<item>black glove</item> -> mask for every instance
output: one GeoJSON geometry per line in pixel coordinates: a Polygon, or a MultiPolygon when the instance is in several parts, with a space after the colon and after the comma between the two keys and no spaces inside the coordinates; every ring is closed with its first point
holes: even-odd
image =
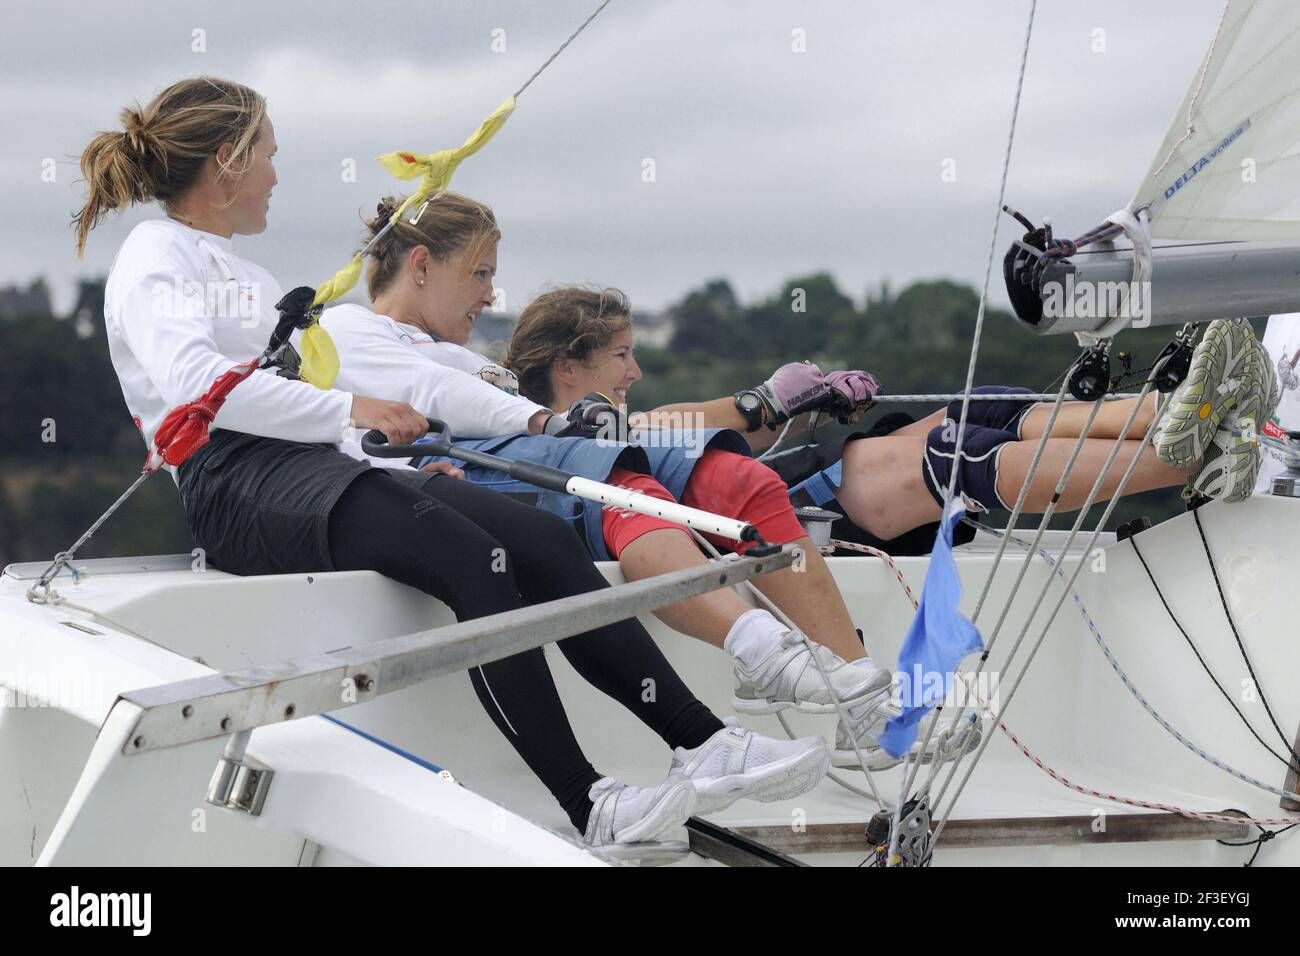
{"type": "Polygon", "coordinates": [[[564,416],[554,415],[547,419],[542,433],[555,437],[573,437],[618,439],[625,431],[618,407],[605,396],[599,393],[592,393],[573,405],[564,416]]]}

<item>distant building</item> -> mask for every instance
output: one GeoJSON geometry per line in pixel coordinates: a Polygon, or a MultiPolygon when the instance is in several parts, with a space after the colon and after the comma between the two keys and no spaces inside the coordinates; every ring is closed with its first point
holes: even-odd
{"type": "Polygon", "coordinates": [[[77,335],[82,338],[90,338],[100,326],[104,310],[105,292],[105,279],[79,281],[77,301],[68,318],[74,322],[77,335]]]}

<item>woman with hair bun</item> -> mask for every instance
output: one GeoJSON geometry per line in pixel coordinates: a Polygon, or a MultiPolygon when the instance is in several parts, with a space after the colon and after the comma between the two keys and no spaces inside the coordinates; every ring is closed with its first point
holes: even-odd
{"type": "MultiPolygon", "coordinates": [[[[423,407],[315,386],[258,369],[233,390],[212,423],[210,441],[174,470],[190,529],[214,566],[239,575],[371,569],[437,597],[462,621],[609,586],[562,519],[460,480],[454,467],[376,469],[336,449],[351,428],[380,429],[392,443],[407,443],[426,433],[426,414],[446,420],[459,434],[539,433],[552,413],[452,368],[437,368],[426,375],[431,400],[423,407]]],[[[167,411],[204,393],[218,376],[261,354],[275,325],[281,287],[267,271],[234,251],[232,237],[264,232],[274,185],[275,135],[262,96],[245,86],[210,76],[173,83],[145,107],[124,109],[122,130],[98,134],[80,158],[89,196],[74,221],[78,254],[106,213],[157,200],[167,216],[139,223],[122,244],[105,287],[105,316],[110,353],[127,404],[149,446],[167,411]]],[[[556,798],[588,845],[647,842],[682,824],[693,811],[717,809],[742,795],[774,800],[802,792],[820,780],[828,760],[823,740],[767,741],[723,723],[690,693],[637,620],[627,620],[558,642],[561,650],[584,678],[618,701],[675,748],[673,770],[658,787],[633,787],[594,771],[574,737],[540,648],[472,669],[470,681],[493,721],[556,798]],[[647,678],[657,687],[653,701],[641,698],[647,678]]]]}

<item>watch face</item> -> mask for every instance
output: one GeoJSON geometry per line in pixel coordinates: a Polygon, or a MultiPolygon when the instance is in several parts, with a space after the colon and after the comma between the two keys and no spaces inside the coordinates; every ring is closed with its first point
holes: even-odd
{"type": "Polygon", "coordinates": [[[758,396],[752,392],[745,392],[736,396],[736,406],[748,422],[747,432],[753,432],[762,426],[762,403],[758,396]]]}

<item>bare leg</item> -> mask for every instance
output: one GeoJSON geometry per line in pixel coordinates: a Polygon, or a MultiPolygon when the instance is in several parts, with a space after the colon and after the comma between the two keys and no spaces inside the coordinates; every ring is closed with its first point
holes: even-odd
{"type": "MultiPolygon", "coordinates": [[[[888,539],[940,518],[942,512],[920,477],[925,437],[895,435],[864,439],[846,445],[843,462],[843,483],[836,497],[852,521],[876,537],[888,539]]],[[[1064,513],[1081,507],[1114,443],[1113,439],[1087,439],[1057,509],[1064,513]]],[[[1025,502],[1025,512],[1040,513],[1048,506],[1057,483],[1077,439],[1050,438],[1025,502]]],[[[1005,444],[999,460],[998,491],[1005,501],[1015,502],[1037,446],[1032,440],[1005,444]]],[[[1189,473],[1162,464],[1147,448],[1125,490],[1132,493],[1181,484],[1189,473]]],[[[1098,500],[1109,500],[1141,442],[1126,440],[1100,490],[1098,500]]]]}
{"type": "MultiPolygon", "coordinates": [[[[1125,399],[1105,403],[1093,423],[1088,437],[1117,439],[1137,399],[1125,399]]],[[[1067,400],[1063,403],[1052,431],[1052,436],[1058,438],[1078,438],[1091,410],[1092,403],[1067,400]]],[[[1051,403],[1038,402],[1026,415],[1021,430],[1021,440],[1034,440],[1042,437],[1051,413],[1051,403]]],[[[922,419],[897,430],[889,436],[927,435],[930,430],[944,421],[947,409],[941,409],[922,419]]],[[[1147,395],[1142,411],[1138,414],[1127,436],[1141,439],[1154,417],[1156,393],[1147,395]]]]}
{"type": "MultiPolygon", "coordinates": [[[[866,655],[826,563],[807,537],[792,542],[803,550],[802,570],[786,569],[761,576],[755,583],[811,640],[824,645],[844,659],[852,661],[866,655]]],[[[721,589],[663,608],[655,614],[666,626],[720,648],[736,619],[753,607],[732,589],[721,589]]],[[[687,534],[671,529],[661,529],[644,534],[624,549],[619,561],[625,577],[630,581],[704,564],[707,559],[687,534]]]]}
{"type": "Polygon", "coordinates": [[[906,436],[919,436],[924,439],[934,427],[942,424],[946,416],[946,409],[939,409],[922,419],[902,427],[883,437],[906,436]]]}
{"type": "MultiPolygon", "coordinates": [[[[1088,433],[1090,438],[1117,439],[1137,400],[1133,398],[1104,403],[1088,433]]],[[[1078,438],[1094,403],[1067,401],[1063,403],[1051,433],[1053,438],[1078,438]]],[[[1026,441],[1042,438],[1051,412],[1051,404],[1038,403],[1026,414],[1021,430],[1021,440],[1026,441]]],[[[1155,413],[1156,392],[1148,395],[1126,438],[1141,439],[1150,425],[1155,413]]]]}
{"type": "Polygon", "coordinates": [[[853,661],[867,655],[857,636],[850,615],[825,561],[808,537],[792,542],[803,550],[802,571],[798,563],[790,568],[762,575],[754,581],[755,585],[795,622],[810,639],[827,647],[846,661],[853,661]]]}
{"type": "MultiPolygon", "coordinates": [[[[1114,439],[1090,438],[1085,441],[1057,507],[1060,512],[1074,511],[1082,506],[1115,443],[1114,439]]],[[[1039,514],[1046,509],[1078,438],[1049,438],[1025,502],[1024,511],[1039,514]]],[[[998,461],[998,494],[1009,504],[1015,501],[1023,484],[1036,448],[1036,442],[1020,441],[1004,445],[998,461]]],[[[1173,469],[1157,459],[1148,446],[1125,489],[1126,495],[1183,484],[1190,470],[1173,469]]],[[[1138,449],[1143,443],[1139,440],[1126,440],[1104,479],[1096,500],[1105,502],[1111,498],[1138,449]]]]}
{"type": "MultiPolygon", "coordinates": [[[[720,648],[735,620],[752,607],[730,588],[722,588],[663,608],[655,614],[665,624],[671,628],[720,648]]],[[[648,532],[635,540],[621,552],[620,565],[626,579],[631,581],[706,564],[707,560],[690,536],[682,531],[664,528],[648,532]]]]}

